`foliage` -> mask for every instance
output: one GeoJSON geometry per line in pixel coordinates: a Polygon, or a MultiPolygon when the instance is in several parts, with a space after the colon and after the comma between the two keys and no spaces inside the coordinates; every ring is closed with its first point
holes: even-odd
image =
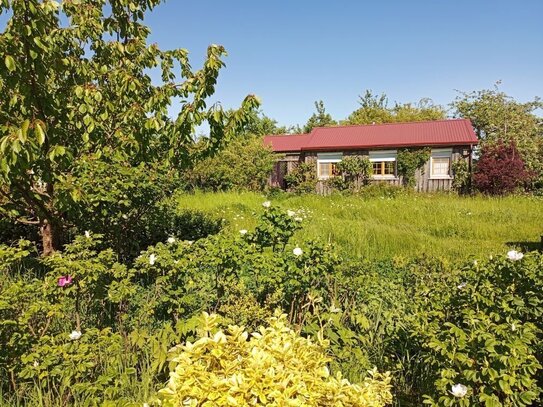
{"type": "Polygon", "coordinates": [[[315,192],[317,182],[316,167],[315,163],[307,162],[301,162],[291,171],[285,176],[285,179],[288,189],[293,192],[299,194],[315,192]]]}
{"type": "Polygon", "coordinates": [[[525,164],[515,145],[514,141],[507,142],[503,141],[498,141],[494,144],[488,144],[482,148],[480,157],[476,165],[473,177],[473,182],[476,189],[484,193],[492,195],[501,195],[514,192],[528,185],[534,174],[526,168],[525,164]]]}
{"type": "Polygon", "coordinates": [[[251,137],[247,136],[243,138],[238,138],[231,142],[221,151],[215,155],[197,162],[183,173],[182,178],[188,190],[199,189],[210,191],[240,190],[261,191],[266,189],[269,177],[277,158],[270,148],[263,145],[261,137],[251,137]]]}
{"type": "Polygon", "coordinates": [[[467,161],[463,159],[459,159],[452,162],[452,170],[453,176],[452,185],[453,189],[463,194],[468,193],[471,186],[471,175],[469,170],[469,166],[467,161]]]}
{"type": "Polygon", "coordinates": [[[247,123],[243,132],[244,135],[262,136],[269,135],[276,135],[290,133],[292,130],[292,128],[288,128],[284,126],[279,126],[276,120],[271,118],[267,116],[261,111],[254,110],[249,112],[247,118],[247,123]]]}
{"type": "Polygon", "coordinates": [[[326,344],[320,337],[317,342],[303,337],[288,327],[286,314],[268,320],[268,327],[260,327],[258,331],[250,335],[240,326],[230,326],[226,332],[217,329],[216,316],[205,314],[202,323],[204,329],[201,337],[195,343],[188,343],[175,351],[174,366],[167,387],[160,391],[161,405],[168,406],[188,405],[193,406],[209,403],[220,405],[252,405],[257,406],[280,405],[329,406],[343,405],[348,406],[384,406],[392,401],[390,390],[390,378],[387,374],[381,375],[375,371],[360,385],[352,384],[342,378],[341,373],[330,374],[327,364],[330,360],[325,354],[326,344]]]}
{"type": "Polygon", "coordinates": [[[86,161],[121,162],[129,167],[160,162],[176,165],[184,163],[195,128],[206,121],[209,125],[208,147],[212,150],[219,147],[246,123],[246,113],[259,104],[253,95],[245,99],[240,110],[226,113],[217,105],[208,108],[205,100],[214,93],[225,50],[221,45],[210,46],[202,69],[192,72],[185,49],[161,51],[156,44],[148,45],[149,30],[142,22],[145,14],[159,4],[159,0],[128,0],[122,4],[95,2],[82,7],[76,2],[15,0],[1,3],[0,11],[10,16],[4,32],[0,36],[0,51],[6,68],[0,70],[0,151],[0,190],[6,201],[1,211],[19,222],[34,224],[42,229],[44,254],[49,254],[60,247],[61,233],[66,225],[65,215],[82,197],[74,175],[86,161]],[[177,117],[172,120],[166,115],[174,100],[182,100],[177,117]],[[161,73],[161,82],[152,81],[149,72],[158,69],[161,73]],[[180,66],[180,77],[176,72],[180,66]]]}
{"type": "Polygon", "coordinates": [[[333,126],[337,124],[337,123],[328,112],[327,114],[324,103],[321,99],[320,101],[315,101],[316,113],[313,113],[306,123],[303,128],[303,133],[310,133],[314,127],[318,127],[333,126]]]}
{"type": "Polygon", "coordinates": [[[402,181],[404,185],[411,188],[415,186],[416,180],[416,171],[419,170],[423,171],[424,166],[430,158],[430,154],[431,152],[429,148],[422,148],[418,149],[404,149],[398,150],[397,157],[397,171],[399,176],[402,177],[402,181]]]}
{"type": "Polygon", "coordinates": [[[350,125],[373,124],[437,120],[445,119],[445,110],[440,106],[436,105],[429,99],[422,99],[415,105],[410,103],[402,104],[397,103],[392,107],[389,106],[388,99],[385,94],[378,95],[374,95],[371,90],[366,90],[364,96],[359,96],[359,101],[360,107],[349,115],[345,123],[350,125]]]}
{"type": "Polygon", "coordinates": [[[425,402],[434,406],[474,406],[520,406],[536,404],[541,390],[541,379],[538,380],[542,357],[541,349],[543,304],[542,288],[543,280],[542,255],[531,254],[521,255],[513,251],[507,257],[503,256],[480,264],[476,262],[455,273],[440,276],[441,281],[431,285],[424,284],[418,289],[417,298],[420,307],[416,316],[418,320],[413,336],[422,341],[424,361],[434,370],[435,389],[425,402]],[[452,385],[459,383],[467,387],[467,393],[464,397],[451,394],[452,385]]]}
{"type": "Polygon", "coordinates": [[[372,174],[372,167],[371,163],[367,157],[355,156],[345,156],[337,165],[337,169],[342,175],[348,189],[352,190],[368,185],[372,174]]]}
{"type": "Polygon", "coordinates": [[[499,144],[503,141],[506,144],[515,143],[520,154],[528,169],[536,173],[539,184],[543,183],[543,133],[542,118],[535,113],[543,106],[539,98],[525,103],[520,102],[498,89],[499,81],[494,88],[470,92],[461,92],[452,105],[458,116],[471,120],[480,141],[482,148],[499,144]]]}

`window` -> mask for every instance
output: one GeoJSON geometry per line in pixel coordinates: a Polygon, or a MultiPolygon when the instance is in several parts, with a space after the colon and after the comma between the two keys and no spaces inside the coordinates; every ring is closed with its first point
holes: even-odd
{"type": "Polygon", "coordinates": [[[396,175],[396,150],[384,150],[382,151],[373,151],[369,153],[369,158],[373,168],[373,178],[394,178],[396,175]]]}
{"type": "Polygon", "coordinates": [[[431,154],[430,165],[430,178],[450,178],[450,172],[452,153],[452,149],[433,149],[431,154]]]}
{"type": "Polygon", "coordinates": [[[317,174],[319,179],[327,179],[336,175],[338,175],[337,171],[336,164],[342,160],[342,153],[319,153],[317,156],[317,174]]]}

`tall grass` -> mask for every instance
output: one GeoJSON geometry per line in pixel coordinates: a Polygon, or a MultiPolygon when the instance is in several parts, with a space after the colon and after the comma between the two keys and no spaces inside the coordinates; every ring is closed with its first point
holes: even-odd
{"type": "MultiPolygon", "coordinates": [[[[447,258],[451,260],[485,256],[512,248],[531,250],[537,248],[543,231],[543,199],[539,197],[513,196],[500,198],[480,197],[459,197],[452,194],[379,196],[369,197],[335,195],[329,196],[306,195],[302,196],[282,194],[272,197],[272,203],[285,209],[300,210],[307,214],[303,229],[297,236],[335,243],[345,257],[360,257],[373,260],[397,256],[408,257],[428,255],[447,258]]],[[[198,193],[190,195],[180,195],[178,199],[180,209],[197,209],[212,213],[227,220],[226,233],[239,233],[239,229],[249,229],[255,225],[255,215],[262,210],[262,202],[267,198],[262,194],[229,192],[225,193],[198,193]]]]}

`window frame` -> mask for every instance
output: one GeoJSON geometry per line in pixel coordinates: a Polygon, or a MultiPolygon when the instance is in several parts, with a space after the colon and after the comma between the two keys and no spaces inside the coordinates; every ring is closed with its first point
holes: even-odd
{"type": "Polygon", "coordinates": [[[329,153],[317,153],[317,176],[318,180],[326,180],[331,178],[335,175],[332,175],[333,165],[343,160],[343,152],[331,152],[329,153]],[[321,168],[320,164],[330,164],[330,169],[329,167],[330,174],[325,176],[321,175],[321,168]]]}
{"type": "Polygon", "coordinates": [[[373,170],[374,163],[381,162],[381,173],[378,174],[374,173],[372,175],[372,179],[397,179],[397,150],[377,150],[373,151],[369,151],[368,157],[370,162],[372,163],[372,172],[373,170]],[[392,174],[384,174],[386,166],[385,162],[393,162],[394,169],[392,174]]]}
{"type": "Polygon", "coordinates": [[[430,157],[430,179],[453,179],[451,172],[452,164],[452,155],[453,153],[452,148],[442,148],[440,149],[432,149],[430,157]],[[434,174],[434,159],[442,159],[444,158],[448,159],[448,171],[447,175],[439,174],[434,174]]]}

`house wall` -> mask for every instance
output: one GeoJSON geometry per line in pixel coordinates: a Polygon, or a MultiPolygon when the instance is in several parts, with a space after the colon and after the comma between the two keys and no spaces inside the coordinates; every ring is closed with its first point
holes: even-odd
{"type": "MultiPolygon", "coordinates": [[[[447,191],[452,189],[452,184],[453,178],[447,179],[430,179],[430,160],[428,160],[422,169],[417,170],[415,177],[416,179],[415,190],[419,192],[428,192],[447,191]]],[[[456,146],[452,148],[452,162],[463,159],[469,161],[469,156],[463,157],[463,150],[470,150],[470,146],[456,146]]],[[[402,176],[389,179],[372,179],[371,183],[375,184],[380,183],[385,183],[398,186],[403,184],[402,176]]],[[[369,150],[354,150],[342,152],[344,156],[369,156],[369,150]]],[[[317,193],[326,195],[331,192],[325,181],[320,180],[317,184],[317,193]]],[[[316,166],[318,152],[305,152],[301,159],[307,162],[314,162],[316,166]]]]}
{"type": "Polygon", "coordinates": [[[269,179],[269,185],[273,187],[278,187],[286,190],[286,184],[284,179],[285,175],[292,171],[295,167],[301,160],[301,155],[298,153],[288,153],[281,156],[276,162],[273,169],[269,179]]]}

